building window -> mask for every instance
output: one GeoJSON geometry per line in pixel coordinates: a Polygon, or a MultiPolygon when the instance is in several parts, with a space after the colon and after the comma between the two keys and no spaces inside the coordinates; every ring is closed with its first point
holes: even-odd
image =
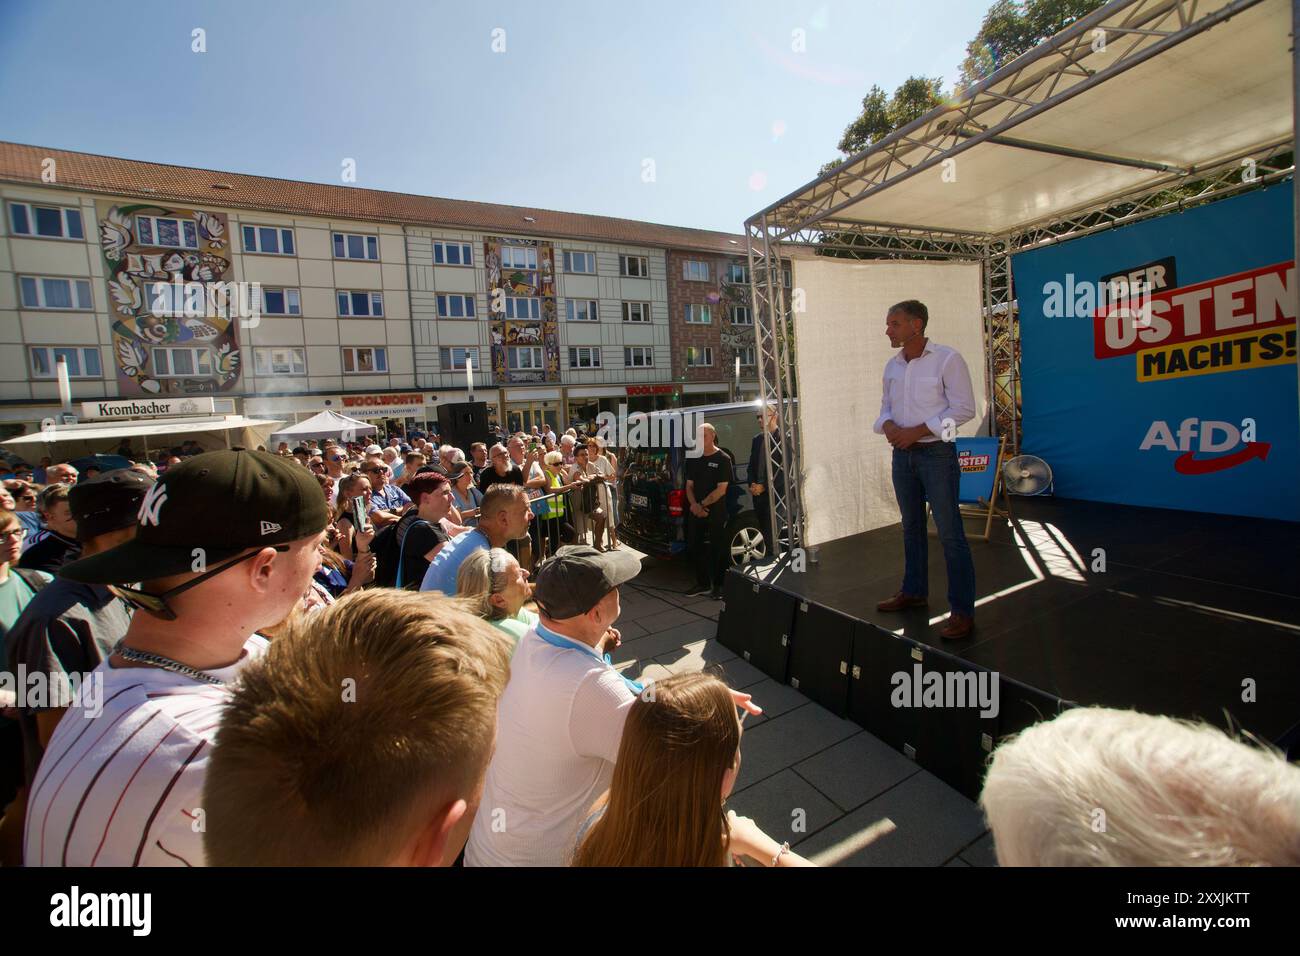
{"type": "Polygon", "coordinates": [[[597,300],[575,300],[569,299],[567,303],[568,321],[589,321],[594,322],[599,320],[597,300]]]}
{"type": "Polygon", "coordinates": [[[301,315],[300,294],[299,289],[262,288],[262,310],[264,314],[273,315],[301,315]]]}
{"type": "Polygon", "coordinates": [[[440,368],[444,371],[465,371],[467,357],[476,369],[481,369],[477,347],[445,347],[440,349],[440,368]]]}
{"type": "Polygon", "coordinates": [[[340,317],[383,317],[383,293],[374,292],[343,290],[337,290],[338,313],[340,317]]]}
{"type": "Polygon", "coordinates": [[[437,299],[438,317],[443,318],[466,318],[471,319],[475,318],[475,300],[473,295],[463,294],[438,294],[437,299]]]}
{"type": "Polygon", "coordinates": [[[84,348],[66,347],[38,346],[29,348],[29,355],[32,377],[36,379],[52,379],[57,377],[57,360],[61,357],[66,359],[69,378],[102,378],[100,355],[98,348],[90,347],[84,348]]]}
{"type": "Polygon", "coordinates": [[[707,262],[695,260],[686,260],[683,264],[683,279],[689,281],[709,281],[710,276],[709,265],[707,262]]]}
{"type": "Polygon", "coordinates": [[[537,247],[504,244],[500,248],[502,269],[537,270],[537,247]]]}
{"type": "Polygon", "coordinates": [[[751,311],[748,306],[730,306],[730,320],[733,325],[753,325],[753,320],[751,311]]]}
{"type": "Polygon", "coordinates": [[[19,276],[21,307],[29,309],[84,311],[94,311],[90,280],[32,276],[19,276]]]}
{"type": "Polygon", "coordinates": [[[356,347],[342,348],[343,370],[345,374],[358,374],[381,373],[387,372],[386,348],[356,347]]]}
{"type": "Polygon", "coordinates": [[[343,259],[378,260],[378,240],[376,236],[340,233],[336,232],[333,236],[334,258],[343,259]]]}
{"type": "Polygon", "coordinates": [[[305,349],[299,348],[258,348],[254,350],[256,374],[260,376],[287,375],[303,375],[307,373],[305,349]]]}
{"type": "Polygon", "coordinates": [[[596,263],[595,254],[590,252],[573,252],[565,251],[563,255],[564,270],[569,273],[580,274],[596,274],[596,263]]]}
{"type": "Polygon", "coordinates": [[[646,368],[653,367],[653,355],[651,347],[624,347],[624,363],[626,368],[646,368]]]}
{"type": "Polygon", "coordinates": [[[622,303],[622,320],[625,322],[651,322],[651,316],[650,303],[646,302],[628,302],[626,301],[622,303]]]}
{"type": "Polygon", "coordinates": [[[295,245],[293,229],[288,228],[248,225],[242,226],[243,248],[245,253],[291,256],[295,255],[295,245]]]}
{"type": "Polygon", "coordinates": [[[713,365],[713,356],[712,347],[687,347],[686,363],[687,367],[707,367],[713,365]]]}
{"type": "Polygon", "coordinates": [[[433,247],[434,263],[439,265],[472,266],[473,262],[471,245],[467,243],[434,242],[433,247]]]}
{"type": "Polygon", "coordinates": [[[792,281],[792,274],[790,268],[782,268],[782,281],[785,288],[791,287],[792,281]]]}
{"type": "Polygon", "coordinates": [[[136,215],[136,238],[140,245],[167,248],[199,249],[197,225],[194,220],[136,215]]]}
{"type": "Polygon", "coordinates": [[[702,304],[689,304],[685,306],[685,322],[688,324],[711,324],[711,306],[702,304]]]}
{"type": "Polygon", "coordinates": [[[627,277],[648,277],[648,261],[646,256],[638,256],[620,255],[619,260],[620,275],[627,277]]]}
{"type": "Polygon", "coordinates": [[[536,298],[504,296],[505,315],[506,319],[523,320],[535,320],[540,318],[540,299],[536,298]]]}
{"type": "Polygon", "coordinates": [[[749,284],[749,271],[746,263],[732,262],[728,264],[724,281],[731,284],[749,284]]]}
{"type": "Polygon", "coordinates": [[[543,349],[539,347],[522,347],[512,346],[507,349],[508,368],[518,370],[540,370],[544,369],[543,360],[543,349]]]}
{"type": "Polygon", "coordinates": [[[601,351],[599,347],[570,347],[569,352],[569,363],[571,368],[601,368],[601,351]]]}
{"type": "Polygon", "coordinates": [[[210,350],[206,348],[168,347],[166,348],[153,348],[152,353],[155,376],[162,378],[171,378],[193,376],[212,376],[212,355],[210,350]]]}
{"type": "Polygon", "coordinates": [[[755,367],[755,349],[753,346],[742,348],[736,350],[736,354],[740,359],[740,364],[742,368],[747,367],[755,367]]]}
{"type": "Polygon", "coordinates": [[[24,203],[9,203],[11,232],[15,235],[72,240],[83,240],[84,234],[81,213],[77,208],[53,207],[24,203]]]}

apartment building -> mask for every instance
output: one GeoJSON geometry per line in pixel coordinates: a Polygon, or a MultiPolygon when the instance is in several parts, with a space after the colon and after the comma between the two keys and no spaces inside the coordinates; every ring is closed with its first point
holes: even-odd
{"type": "Polygon", "coordinates": [[[740,236],[612,218],[315,184],[0,143],[0,345],[0,404],[0,438],[32,430],[59,410],[55,366],[60,357],[69,365],[73,399],[213,397],[219,410],[295,422],[326,408],[392,427],[415,428],[436,420],[437,404],[474,397],[487,402],[493,418],[510,427],[562,426],[623,405],[639,410],[711,400],[728,392],[727,375],[686,367],[673,337],[684,334],[682,267],[693,258],[720,263],[744,250],[740,236]],[[188,301],[189,292],[225,284],[238,309],[188,301]]]}

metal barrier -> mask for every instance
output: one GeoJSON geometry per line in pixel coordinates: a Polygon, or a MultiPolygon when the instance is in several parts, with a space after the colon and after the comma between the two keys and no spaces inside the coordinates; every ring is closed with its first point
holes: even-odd
{"type": "Polygon", "coordinates": [[[618,493],[617,486],[610,486],[611,513],[602,513],[598,519],[594,513],[599,506],[595,484],[588,489],[573,489],[566,492],[541,495],[530,499],[533,515],[530,530],[533,558],[532,568],[565,544],[586,543],[594,545],[605,543],[597,540],[596,534],[605,539],[613,517],[613,505],[618,493]]]}

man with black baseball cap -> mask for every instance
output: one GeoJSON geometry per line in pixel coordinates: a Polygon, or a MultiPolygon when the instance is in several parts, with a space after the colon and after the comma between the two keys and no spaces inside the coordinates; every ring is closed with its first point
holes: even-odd
{"type": "MultiPolygon", "coordinates": [[[[43,752],[71,701],[72,684],[96,669],[126,632],[131,618],[130,607],[102,585],[82,583],[59,577],[41,587],[5,636],[5,658],[9,673],[41,674],[49,691],[43,698],[30,694],[17,715],[23,746],[23,792],[5,814],[5,831],[21,833],[26,792],[35,777],[43,752]]],[[[154,481],[138,471],[127,469],[103,472],[72,487],[67,498],[83,556],[90,557],[113,548],[135,536],[138,507],[154,481]]]]}
{"type": "Polygon", "coordinates": [[[125,637],[94,673],[101,687],[96,715],[93,701],[75,701],[54,733],[31,789],[24,850],[25,865],[203,865],[201,790],[209,752],[232,681],[242,666],[265,650],[266,641],[254,632],[283,621],[308,589],[329,515],[320,487],[308,470],[268,452],[224,450],[197,455],[169,469],[142,499],[137,512],[137,530],[134,539],[63,567],[64,578],[105,586],[137,608],[125,637]],[[91,733],[82,717],[97,717],[91,733]]]}
{"type": "Polygon", "coordinates": [[[588,545],[562,547],[537,570],[533,595],[539,609],[540,624],[522,637],[512,661],[510,679],[499,705],[497,746],[486,776],[484,793],[466,851],[467,866],[521,865],[567,866],[576,833],[596,798],[609,786],[627,711],[643,687],[619,675],[606,654],[619,643],[619,632],[613,626],[620,613],[619,587],[640,573],[640,560],[627,551],[599,552],[588,545]]]}

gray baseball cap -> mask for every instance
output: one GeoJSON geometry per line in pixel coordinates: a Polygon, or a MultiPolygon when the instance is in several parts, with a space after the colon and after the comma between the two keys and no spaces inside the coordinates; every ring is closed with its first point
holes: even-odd
{"type": "Polygon", "coordinates": [[[551,557],[543,562],[536,573],[533,597],[539,607],[549,618],[561,620],[585,614],[612,590],[636,577],[641,569],[640,560],[627,550],[601,552],[588,545],[563,546],[551,557]]]}

